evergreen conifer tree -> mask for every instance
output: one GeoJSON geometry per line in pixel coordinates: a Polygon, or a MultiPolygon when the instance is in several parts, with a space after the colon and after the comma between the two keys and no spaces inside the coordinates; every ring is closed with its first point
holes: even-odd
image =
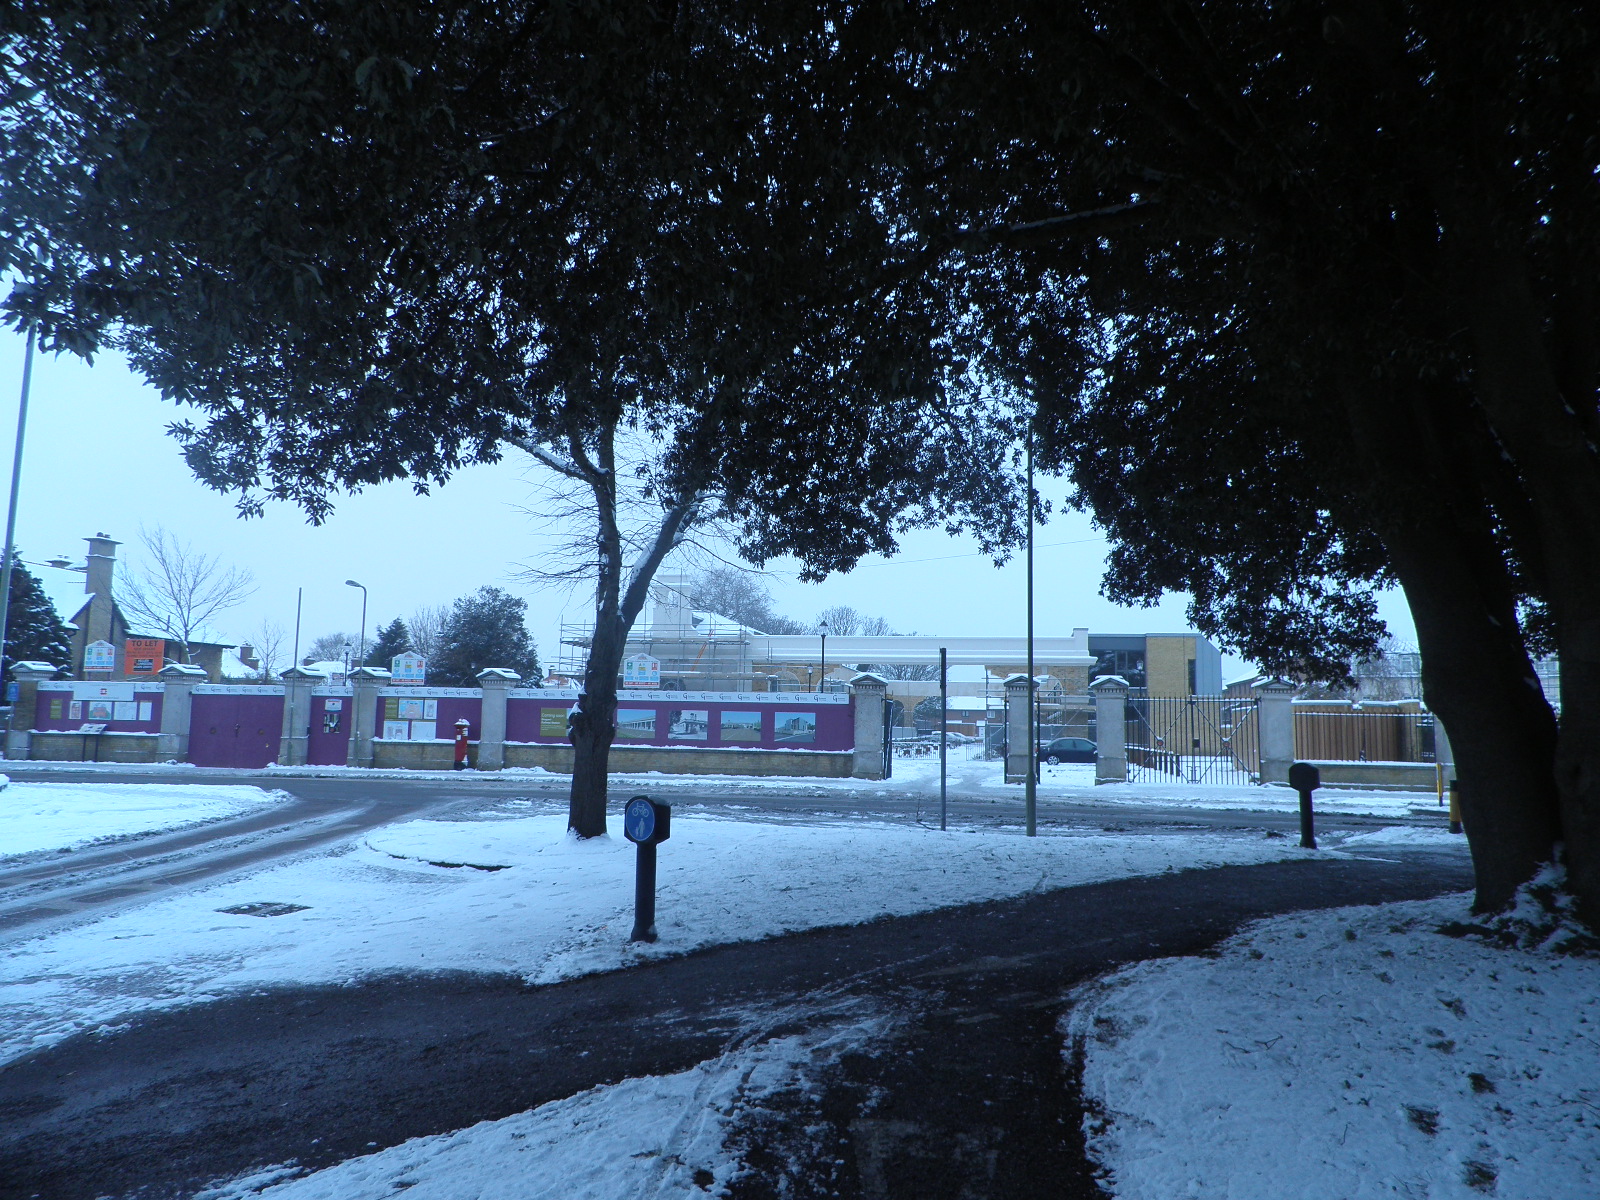
{"type": "Polygon", "coordinates": [[[543,679],[536,648],[524,624],[526,602],[497,588],[487,586],[455,601],[442,634],[442,648],[429,666],[429,681],[443,686],[477,687],[477,674],[488,667],[514,669],[530,686],[543,679]]]}
{"type": "Polygon", "coordinates": [[[11,581],[4,656],[4,680],[10,681],[12,663],[20,661],[44,661],[63,668],[71,661],[70,633],[36,579],[19,561],[14,566],[11,581]]]}
{"type": "Polygon", "coordinates": [[[410,634],[407,626],[403,619],[396,617],[391,623],[380,628],[377,637],[367,655],[368,665],[388,670],[394,657],[412,648],[410,644],[410,634]]]}

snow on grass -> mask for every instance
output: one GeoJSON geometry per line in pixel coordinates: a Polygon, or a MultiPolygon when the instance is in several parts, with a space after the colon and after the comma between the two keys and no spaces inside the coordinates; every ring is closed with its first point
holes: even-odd
{"type": "Polygon", "coordinates": [[[194,1200],[379,1200],[402,1193],[410,1200],[615,1200],[619,1197],[721,1195],[742,1169],[738,1153],[725,1143],[730,1129],[746,1109],[798,1088],[810,1089],[815,1070],[846,1053],[867,1050],[888,1032],[893,1020],[857,1007],[857,1013],[801,1034],[767,1040],[743,1037],[724,1053],[680,1074],[631,1079],[600,1087],[512,1116],[441,1135],[422,1137],[309,1174],[289,1165],[262,1168],[201,1191],[194,1200]]]}
{"type": "Polygon", "coordinates": [[[1231,834],[1058,834],[1029,839],[1013,833],[944,833],[913,826],[773,823],[681,816],[659,853],[657,945],[630,944],[635,847],[620,839],[575,840],[566,833],[564,814],[483,821],[413,821],[371,832],[339,851],[302,858],[15,945],[0,963],[0,1061],[138,1011],[190,1003],[238,989],[299,983],[336,983],[375,974],[439,969],[507,973],[541,984],[705,947],[1095,882],[1189,868],[1266,862],[1305,855],[1287,839],[1231,834]],[[264,901],[306,907],[271,917],[228,914],[217,910],[264,901]]]}
{"type": "Polygon", "coordinates": [[[283,799],[283,795],[251,786],[12,782],[0,792],[0,858],[87,845],[98,841],[175,829],[201,822],[238,816],[283,799]]]}
{"type": "Polygon", "coordinates": [[[1170,959],[1134,965],[1083,989],[1064,1024],[1071,1055],[1082,1053],[1089,1147],[1119,1200],[1225,1196],[1232,1200],[1280,1200],[1285,1197],[1578,1200],[1595,1196],[1600,1149],[1600,960],[1494,946],[1476,937],[1446,936],[1439,927],[1468,919],[1468,896],[1293,915],[1259,922],[1223,944],[1217,957],[1170,959]]]}

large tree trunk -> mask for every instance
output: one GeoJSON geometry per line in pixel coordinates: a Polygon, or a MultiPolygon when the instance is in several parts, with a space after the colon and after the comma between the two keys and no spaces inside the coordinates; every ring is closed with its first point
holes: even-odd
{"type": "Polygon", "coordinates": [[[616,683],[627,632],[618,629],[614,613],[606,623],[597,622],[586,667],[584,687],[571,723],[571,739],[574,749],[573,773],[569,798],[569,828],[583,838],[605,836],[609,753],[614,736],[617,705],[616,683]]]}
{"type": "Polygon", "coordinates": [[[1454,754],[1465,828],[1474,861],[1477,911],[1496,911],[1509,905],[1517,888],[1555,857],[1562,833],[1555,779],[1556,724],[1529,660],[1517,610],[1518,590],[1495,532],[1506,524],[1490,507],[1478,446],[1462,409],[1463,395],[1447,380],[1415,380],[1390,393],[1352,380],[1345,391],[1356,462],[1368,470],[1365,500],[1412,611],[1422,657],[1424,698],[1446,729],[1454,754]]]}
{"type": "Polygon", "coordinates": [[[1554,857],[1561,834],[1553,766],[1556,738],[1555,718],[1538,687],[1509,602],[1484,593],[1483,578],[1447,531],[1421,524],[1411,529],[1386,533],[1385,542],[1411,608],[1422,656],[1424,694],[1431,709],[1445,726],[1454,756],[1465,827],[1473,859],[1477,911],[1496,911],[1510,904],[1516,889],[1554,857]]]}

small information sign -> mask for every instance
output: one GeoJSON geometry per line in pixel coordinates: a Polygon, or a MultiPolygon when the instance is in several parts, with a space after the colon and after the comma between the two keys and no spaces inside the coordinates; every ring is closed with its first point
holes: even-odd
{"type": "Polygon", "coordinates": [[[100,671],[109,672],[115,669],[117,653],[114,645],[108,641],[98,640],[85,645],[83,671],[100,671]]]}
{"type": "Polygon", "coordinates": [[[412,652],[404,652],[391,659],[391,683],[396,684],[421,686],[425,684],[427,660],[423,655],[412,652]]]}
{"type": "Polygon", "coordinates": [[[625,659],[623,665],[623,682],[625,688],[659,688],[661,676],[661,661],[653,656],[641,653],[625,659]]]}

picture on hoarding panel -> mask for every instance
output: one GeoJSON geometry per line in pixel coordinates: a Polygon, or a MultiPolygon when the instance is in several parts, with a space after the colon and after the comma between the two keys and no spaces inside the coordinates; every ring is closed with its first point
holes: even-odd
{"type": "Polygon", "coordinates": [[[87,702],[88,709],[86,718],[91,721],[109,721],[114,719],[114,702],[110,701],[92,700],[87,702]]]}
{"type": "Polygon", "coordinates": [[[397,718],[407,720],[420,720],[425,719],[425,701],[421,699],[399,699],[396,706],[398,710],[397,718]]]}
{"type": "Polygon", "coordinates": [[[815,742],[816,726],[816,712],[785,712],[779,711],[775,716],[775,742],[780,745],[809,744],[815,742]]]}
{"type": "Polygon", "coordinates": [[[707,740],[709,731],[709,710],[671,710],[668,737],[679,740],[707,740]]]}
{"type": "Polygon", "coordinates": [[[656,733],[656,709],[619,709],[617,719],[617,737],[636,740],[654,740],[656,733]]]}
{"type": "Polygon", "coordinates": [[[761,715],[759,711],[736,711],[724,710],[720,715],[720,739],[724,742],[742,742],[755,743],[761,741],[762,733],[761,724],[761,715]]]}
{"type": "Polygon", "coordinates": [[[409,739],[410,722],[406,721],[394,720],[385,720],[381,737],[385,740],[405,741],[409,739]]]}
{"type": "Polygon", "coordinates": [[[568,734],[568,710],[563,708],[554,708],[546,707],[541,709],[539,732],[540,738],[566,738],[568,734]]]}

